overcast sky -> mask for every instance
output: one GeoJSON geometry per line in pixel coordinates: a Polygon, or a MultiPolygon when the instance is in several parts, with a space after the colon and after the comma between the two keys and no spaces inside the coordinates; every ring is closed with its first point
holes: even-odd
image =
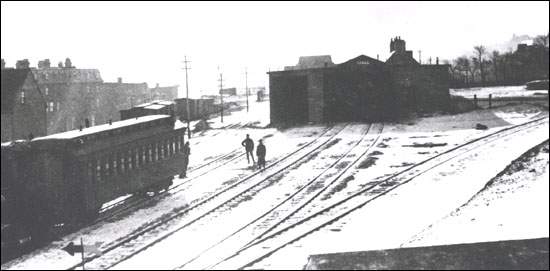
{"type": "Polygon", "coordinates": [[[121,76],[125,82],[146,82],[151,86],[158,82],[162,85],[180,84],[180,95],[186,84],[182,61],[186,54],[190,60],[189,83],[192,96],[217,89],[218,69],[224,74],[225,86],[242,88],[245,84],[245,67],[248,67],[249,86],[263,86],[268,84],[266,71],[297,64],[298,56],[329,54],[337,64],[362,54],[386,60],[389,55],[389,40],[398,35],[407,42],[407,50],[413,50],[416,59],[421,49],[423,60],[430,56],[450,59],[468,52],[477,44],[492,45],[510,40],[513,34],[535,35],[548,33],[549,17],[549,3],[545,2],[451,2],[445,3],[423,2],[318,2],[262,2],[258,3],[240,2],[184,2],[99,2],[95,3],[41,2],[1,2],[1,54],[9,66],[15,66],[16,60],[27,58],[34,67],[39,59],[49,58],[53,65],[69,56],[77,68],[99,68],[104,81],[114,81],[121,76]]]}

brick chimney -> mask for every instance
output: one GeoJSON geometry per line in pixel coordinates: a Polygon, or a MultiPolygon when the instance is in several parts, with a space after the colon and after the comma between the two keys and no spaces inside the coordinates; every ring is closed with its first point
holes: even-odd
{"type": "Polygon", "coordinates": [[[390,45],[390,52],[392,52],[394,51],[398,53],[405,53],[406,49],[406,42],[399,37],[401,36],[399,36],[394,39],[391,40],[390,45]]]}
{"type": "Polygon", "coordinates": [[[50,66],[51,64],[49,59],[43,59],[45,60],[40,60],[38,63],[38,67],[39,69],[46,68],[50,68],[50,66]]]}
{"type": "Polygon", "coordinates": [[[122,82],[122,77],[118,77],[117,79],[117,83],[121,84],[122,82]]]}
{"type": "Polygon", "coordinates": [[[28,69],[30,67],[30,63],[29,63],[28,59],[24,59],[22,60],[18,60],[16,63],[16,69],[28,69]]]}

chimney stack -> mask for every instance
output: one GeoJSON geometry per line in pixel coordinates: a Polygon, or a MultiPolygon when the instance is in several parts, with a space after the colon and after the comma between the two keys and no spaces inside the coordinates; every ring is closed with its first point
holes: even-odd
{"type": "Polygon", "coordinates": [[[117,83],[120,83],[118,84],[122,83],[122,77],[118,77],[117,79],[117,83]]]}
{"type": "Polygon", "coordinates": [[[43,59],[45,60],[40,60],[38,63],[38,67],[39,69],[46,68],[50,68],[50,66],[51,64],[49,59],[43,59]]]}
{"type": "Polygon", "coordinates": [[[2,57],[1,62],[1,68],[4,69],[6,68],[6,64],[4,59],[2,57]]]}
{"type": "Polygon", "coordinates": [[[66,58],[65,63],[65,68],[73,68],[72,63],[70,59],[71,58],[66,58]]]}
{"type": "Polygon", "coordinates": [[[18,60],[16,63],[16,69],[28,69],[30,65],[28,59],[24,59],[22,60],[18,60]]]}

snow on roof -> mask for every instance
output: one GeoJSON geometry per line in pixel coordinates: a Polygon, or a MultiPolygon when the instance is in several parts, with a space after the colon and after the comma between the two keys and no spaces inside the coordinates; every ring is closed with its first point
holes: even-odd
{"type": "Polygon", "coordinates": [[[51,139],[70,139],[78,137],[115,129],[124,127],[156,120],[166,118],[170,118],[170,115],[150,115],[114,122],[110,125],[106,124],[94,126],[87,128],[83,128],[82,131],[78,130],[73,130],[61,133],[54,134],[46,136],[33,139],[32,141],[35,141],[51,139]]]}
{"type": "Polygon", "coordinates": [[[166,105],[157,104],[153,104],[151,105],[145,106],[144,109],[149,109],[156,110],[161,109],[166,107],[166,105]]]}
{"type": "Polygon", "coordinates": [[[171,105],[176,103],[172,101],[159,100],[155,100],[150,102],[140,104],[133,107],[147,107],[153,105],[171,105]]]}

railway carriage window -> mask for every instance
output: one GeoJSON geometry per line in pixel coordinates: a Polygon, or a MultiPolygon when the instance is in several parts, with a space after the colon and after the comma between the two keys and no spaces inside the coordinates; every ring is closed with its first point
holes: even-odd
{"type": "Polygon", "coordinates": [[[119,174],[118,162],[118,158],[116,153],[113,157],[113,170],[114,174],[119,174]]]}
{"type": "Polygon", "coordinates": [[[176,152],[176,144],[177,140],[175,138],[171,138],[171,144],[170,142],[171,152],[173,156],[176,152]]]}
{"type": "Polygon", "coordinates": [[[109,155],[109,175],[111,176],[115,174],[115,160],[113,155],[111,155],[113,154],[109,155]]]}
{"type": "Polygon", "coordinates": [[[140,149],[138,146],[135,150],[136,164],[136,168],[140,168],[138,167],[142,166],[141,160],[141,156],[140,149]]]}
{"type": "Polygon", "coordinates": [[[104,160],[103,176],[104,175],[106,177],[110,176],[110,166],[108,157],[105,157],[104,160]]]}
{"type": "Polygon", "coordinates": [[[146,151],[147,151],[148,157],[148,161],[149,163],[153,162],[152,151],[152,146],[153,145],[149,144],[146,151]]]}
{"type": "Polygon", "coordinates": [[[162,142],[160,142],[158,143],[157,144],[158,157],[157,161],[160,160],[164,159],[163,158],[163,149],[162,142]]]}
{"type": "Polygon", "coordinates": [[[96,178],[97,182],[101,182],[102,177],[101,174],[101,161],[98,159],[97,158],[95,165],[96,163],[96,178]]]}
{"type": "Polygon", "coordinates": [[[153,147],[153,151],[154,159],[155,162],[159,160],[159,156],[158,145],[157,143],[154,143],[153,147]]]}
{"type": "Polygon", "coordinates": [[[119,153],[120,159],[120,172],[123,173],[125,172],[126,163],[125,158],[123,153],[119,153]]]}
{"type": "Polygon", "coordinates": [[[132,162],[133,164],[131,151],[130,149],[127,153],[127,159],[126,157],[127,165],[126,163],[127,168],[126,166],[127,171],[133,170],[132,169],[133,167],[132,162]]]}
{"type": "Polygon", "coordinates": [[[148,163],[148,151],[146,145],[144,148],[142,145],[141,149],[142,159],[142,164],[144,165],[148,163]]]}

